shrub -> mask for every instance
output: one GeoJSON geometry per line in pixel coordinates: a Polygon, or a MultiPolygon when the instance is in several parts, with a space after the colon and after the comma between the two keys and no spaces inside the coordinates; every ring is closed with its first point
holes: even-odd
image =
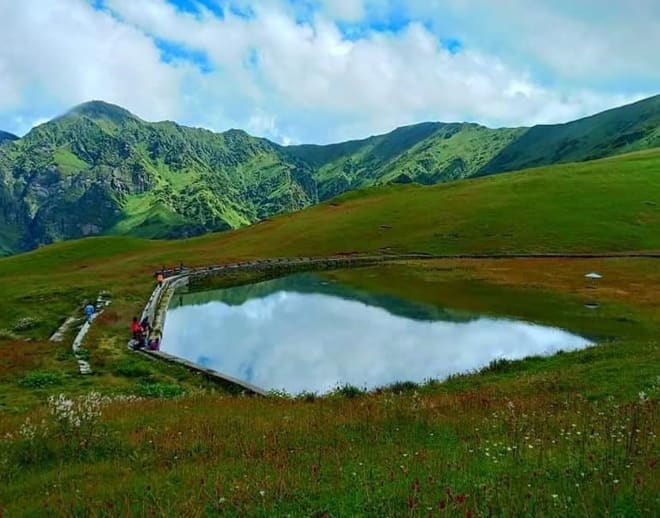
{"type": "Polygon", "coordinates": [[[180,386],[175,384],[165,383],[140,383],[137,388],[137,392],[140,396],[154,398],[174,398],[183,395],[186,391],[180,386]]]}
{"type": "Polygon", "coordinates": [[[40,322],[39,320],[32,317],[23,317],[16,321],[13,327],[13,330],[18,332],[27,330],[35,328],[40,322]]]}
{"type": "Polygon", "coordinates": [[[315,392],[303,391],[297,397],[297,398],[306,402],[312,402],[316,401],[318,397],[316,393],[315,392]]]}
{"type": "Polygon", "coordinates": [[[420,386],[416,383],[411,381],[406,381],[402,382],[396,382],[386,387],[391,391],[396,393],[400,393],[417,390],[420,386]]]}
{"type": "Polygon", "coordinates": [[[115,375],[130,378],[149,378],[153,373],[153,371],[129,358],[121,360],[113,371],[115,375]]]}
{"type": "Polygon", "coordinates": [[[19,381],[19,385],[29,388],[43,388],[49,386],[62,384],[63,380],[63,376],[58,373],[36,371],[26,375],[19,381]]]}
{"type": "Polygon", "coordinates": [[[346,384],[335,389],[334,394],[347,398],[352,399],[364,394],[365,391],[353,385],[346,384]]]}
{"type": "Polygon", "coordinates": [[[513,362],[510,360],[503,358],[498,358],[491,361],[487,366],[483,368],[479,371],[481,374],[505,372],[511,370],[513,362]]]}
{"type": "Polygon", "coordinates": [[[273,398],[277,398],[288,399],[291,397],[289,393],[282,389],[272,389],[268,391],[268,395],[273,398]]]}

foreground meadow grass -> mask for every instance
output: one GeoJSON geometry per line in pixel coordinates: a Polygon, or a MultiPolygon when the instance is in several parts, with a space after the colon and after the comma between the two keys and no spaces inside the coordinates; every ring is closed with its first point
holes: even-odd
{"type": "Polygon", "coordinates": [[[336,397],[313,400],[258,400],[201,396],[168,401],[138,400],[100,403],[98,413],[77,428],[43,410],[26,420],[3,424],[0,454],[6,515],[107,516],[217,516],[651,516],[658,507],[657,462],[658,403],[645,394],[624,405],[608,400],[594,402],[575,396],[541,393],[530,397],[510,398],[480,390],[453,395],[429,388],[358,396],[351,399],[336,397]]]}

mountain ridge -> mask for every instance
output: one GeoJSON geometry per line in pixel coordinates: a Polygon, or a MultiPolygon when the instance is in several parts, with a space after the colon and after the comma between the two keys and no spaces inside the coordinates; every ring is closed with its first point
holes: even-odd
{"type": "Polygon", "coordinates": [[[0,144],[1,144],[6,141],[14,141],[19,139],[20,137],[12,133],[0,130],[0,144]]]}
{"type": "Polygon", "coordinates": [[[207,129],[186,127],[172,121],[146,122],[121,107],[100,101],[86,102],[28,132],[23,138],[7,140],[0,147],[0,254],[9,254],[63,239],[103,234],[125,234],[151,238],[178,238],[244,226],[283,212],[295,211],[355,189],[392,183],[430,184],[554,163],[585,160],[660,146],[660,96],[656,96],[565,124],[493,129],[474,123],[427,122],[396,128],[393,132],[335,144],[283,146],[235,128],[218,134],[207,129]]]}

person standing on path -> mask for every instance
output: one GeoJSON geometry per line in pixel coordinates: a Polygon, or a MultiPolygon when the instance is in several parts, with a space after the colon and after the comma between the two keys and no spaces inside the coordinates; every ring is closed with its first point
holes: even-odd
{"type": "Polygon", "coordinates": [[[161,286],[162,286],[164,278],[163,272],[161,271],[159,271],[156,276],[156,279],[160,287],[161,286]]]}
{"type": "Polygon", "coordinates": [[[95,312],[95,308],[93,304],[91,303],[87,303],[89,304],[85,305],[84,310],[88,322],[91,322],[94,314],[95,312]]]}

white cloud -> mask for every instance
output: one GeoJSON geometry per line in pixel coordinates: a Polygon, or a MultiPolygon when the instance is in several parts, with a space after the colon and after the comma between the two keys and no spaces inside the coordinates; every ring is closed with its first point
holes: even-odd
{"type": "MultiPolygon", "coordinates": [[[[603,40],[600,25],[575,18],[538,0],[536,12],[520,0],[507,0],[496,8],[482,0],[407,1],[408,15],[417,20],[396,33],[368,30],[358,39],[347,39],[335,21],[359,21],[370,13],[386,13],[390,2],[375,0],[327,0],[306,23],[297,22],[291,3],[280,0],[250,2],[254,15],[246,18],[227,11],[222,19],[200,6],[200,14],[181,13],[165,0],[105,0],[113,14],[95,11],[81,0],[65,0],[35,9],[36,0],[3,7],[0,0],[0,31],[17,41],[20,34],[33,33],[37,36],[0,53],[0,105],[0,127],[3,112],[26,105],[36,85],[60,106],[98,97],[121,104],[147,119],[176,118],[179,122],[221,130],[236,126],[279,141],[324,142],[361,137],[422,120],[470,120],[493,125],[513,125],[564,121],[638,98],[638,90],[610,91],[582,83],[541,82],[521,57],[529,47],[539,61],[562,77],[591,58],[602,68],[604,52],[614,56],[611,43],[603,40]],[[206,55],[214,69],[206,74],[184,60],[162,63],[154,37],[206,55]],[[453,54],[438,43],[444,37],[457,37],[467,43],[463,51],[453,54]],[[586,27],[592,31],[584,41],[596,42],[571,52],[570,46],[586,27]],[[557,42],[549,37],[544,21],[556,28],[557,42]],[[499,30],[502,46],[497,48],[493,34],[499,30]],[[470,19],[476,10],[483,16],[470,19]]],[[[644,59],[640,58],[635,70],[645,71],[644,59]]],[[[51,114],[37,113],[33,118],[51,114]]]]}
{"type": "Polygon", "coordinates": [[[576,80],[593,85],[603,82],[626,80],[630,83],[630,74],[654,80],[656,85],[660,77],[660,69],[656,66],[660,40],[660,3],[656,0],[630,0],[623,2],[605,2],[599,0],[504,0],[494,2],[490,0],[408,0],[406,4],[409,14],[433,21],[440,30],[457,31],[469,44],[484,48],[497,48],[499,52],[524,63],[545,66],[549,73],[563,81],[576,80]]]}
{"type": "Polygon", "coordinates": [[[324,4],[325,9],[329,16],[336,19],[344,21],[357,21],[362,19],[366,14],[365,4],[363,0],[326,0],[324,4]]]}
{"type": "Polygon", "coordinates": [[[177,115],[177,95],[181,72],[160,62],[160,54],[153,41],[141,32],[93,9],[88,3],[81,0],[68,0],[64,2],[44,2],[37,0],[24,0],[19,2],[0,1],[0,32],[4,36],[0,58],[0,112],[41,101],[45,98],[57,107],[70,106],[87,100],[100,98],[133,109],[150,118],[173,117],[177,115]]]}

